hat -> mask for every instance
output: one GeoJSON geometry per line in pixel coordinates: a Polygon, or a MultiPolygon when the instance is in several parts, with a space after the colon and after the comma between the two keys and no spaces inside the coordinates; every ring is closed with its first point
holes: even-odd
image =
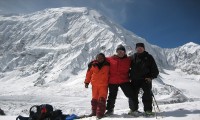
{"type": "Polygon", "coordinates": [[[141,47],[145,48],[144,43],[136,43],[136,49],[137,47],[141,47]]]}
{"type": "Polygon", "coordinates": [[[125,51],[126,52],[125,48],[121,43],[119,46],[118,44],[116,51],[121,50],[125,51]]]}

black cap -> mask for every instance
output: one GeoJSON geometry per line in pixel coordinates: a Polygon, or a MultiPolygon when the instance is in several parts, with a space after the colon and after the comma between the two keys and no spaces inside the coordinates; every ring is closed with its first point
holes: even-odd
{"type": "Polygon", "coordinates": [[[145,48],[144,43],[136,43],[136,49],[137,47],[141,47],[145,48]]]}
{"type": "Polygon", "coordinates": [[[118,44],[116,51],[121,50],[125,51],[126,52],[125,48],[121,43],[119,46],[118,44]]]}

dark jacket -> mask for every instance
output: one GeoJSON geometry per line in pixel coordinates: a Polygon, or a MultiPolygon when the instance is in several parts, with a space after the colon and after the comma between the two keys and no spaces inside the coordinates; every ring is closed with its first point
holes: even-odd
{"type": "Polygon", "coordinates": [[[152,79],[157,78],[157,77],[159,73],[157,66],[153,57],[148,52],[144,51],[144,52],[140,54],[136,53],[132,56],[132,61],[131,65],[130,76],[131,80],[137,80],[141,79],[150,78],[152,79]]]}

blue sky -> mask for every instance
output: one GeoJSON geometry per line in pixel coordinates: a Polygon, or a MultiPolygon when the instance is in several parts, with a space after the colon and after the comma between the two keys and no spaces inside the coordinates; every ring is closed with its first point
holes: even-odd
{"type": "Polygon", "coordinates": [[[122,23],[124,27],[132,31],[148,40],[151,43],[166,48],[170,48],[182,45],[190,41],[200,44],[200,0],[139,0],[134,3],[129,5],[127,5],[127,9],[129,16],[129,17],[125,23],[122,23]]]}
{"type": "Polygon", "coordinates": [[[63,6],[72,7],[89,7],[95,9],[117,23],[141,37],[145,38],[149,43],[157,45],[164,48],[172,48],[180,46],[189,42],[194,42],[200,45],[200,0],[0,0],[0,12],[8,12],[25,13],[29,13],[47,8],[56,7],[65,7],[63,6]]]}

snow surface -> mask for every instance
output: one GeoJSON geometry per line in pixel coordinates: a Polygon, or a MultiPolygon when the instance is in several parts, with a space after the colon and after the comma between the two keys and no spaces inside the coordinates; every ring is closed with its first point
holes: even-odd
{"type": "MultiPolygon", "coordinates": [[[[0,18],[0,106],[8,116],[4,117],[0,117],[0,120],[15,119],[18,114],[28,116],[28,111],[31,105],[48,103],[53,105],[55,109],[61,109],[64,113],[69,114],[74,113],[80,115],[90,113],[91,88],[85,89],[83,83],[88,63],[93,59],[97,53],[102,52],[109,56],[114,54],[116,46],[120,44],[125,45],[128,54],[135,53],[135,43],[144,41],[146,50],[153,55],[158,65],[160,72],[159,77],[153,81],[153,92],[160,107],[163,118],[159,117],[159,119],[191,119],[195,120],[200,119],[200,96],[199,92],[200,76],[199,72],[200,68],[199,58],[200,54],[200,46],[192,42],[174,49],[163,49],[157,46],[152,45],[142,38],[116,24],[94,10],[86,8],[63,8],[58,8],[48,9],[30,14],[22,15],[1,15],[0,18]]],[[[135,118],[123,118],[124,114],[128,112],[128,100],[120,90],[117,98],[114,117],[102,119],[137,119],[135,118]]],[[[141,97],[140,99],[140,110],[142,111],[141,97]]],[[[136,118],[139,119],[156,119],[154,118],[136,118]]]]}

